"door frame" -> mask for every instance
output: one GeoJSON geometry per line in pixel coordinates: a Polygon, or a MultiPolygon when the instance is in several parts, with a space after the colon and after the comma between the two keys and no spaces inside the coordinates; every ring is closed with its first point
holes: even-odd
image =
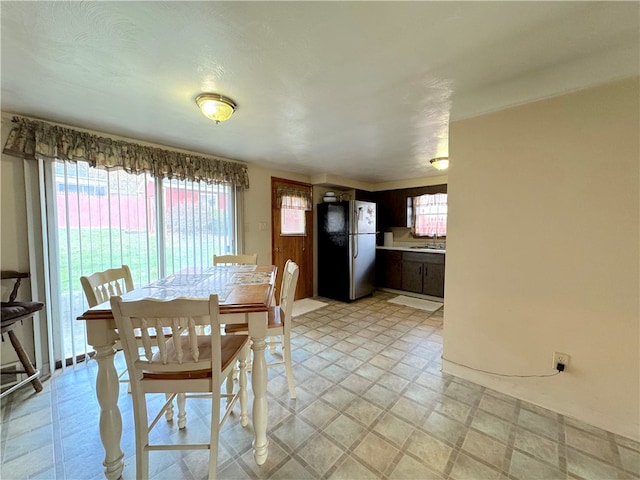
{"type": "Polygon", "coordinates": [[[296,291],[295,299],[313,297],[314,281],[314,222],[313,199],[313,184],[271,176],[271,224],[272,264],[278,266],[276,284],[276,298],[279,298],[282,271],[287,258],[294,260],[300,267],[300,274],[296,291]],[[306,235],[302,236],[280,236],[280,209],[276,207],[277,187],[281,185],[308,190],[312,203],[311,211],[305,211],[306,235]],[[285,246],[282,241],[287,238],[294,241],[285,246]],[[282,248],[296,249],[283,253],[282,248]]]}

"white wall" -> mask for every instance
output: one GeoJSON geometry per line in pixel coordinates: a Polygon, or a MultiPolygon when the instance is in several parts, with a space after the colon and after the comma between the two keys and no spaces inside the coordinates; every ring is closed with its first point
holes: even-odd
{"type": "Polygon", "coordinates": [[[636,440],[640,438],[639,273],[639,78],[634,78],[450,124],[449,216],[444,333],[444,371],[454,374],[636,440]],[[551,374],[554,350],[572,355],[567,371],[555,377],[515,379],[488,375],[451,363],[456,362],[477,369],[514,374],[551,374]]]}

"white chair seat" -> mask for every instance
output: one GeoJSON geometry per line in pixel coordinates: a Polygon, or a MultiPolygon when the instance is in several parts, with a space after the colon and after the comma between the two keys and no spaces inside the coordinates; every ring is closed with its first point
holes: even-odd
{"type": "MultiPolygon", "coordinates": [[[[232,336],[221,336],[220,340],[221,344],[221,360],[220,371],[227,370],[235,359],[236,352],[248,342],[248,337],[232,336]]],[[[168,370],[162,372],[143,370],[143,378],[162,378],[166,379],[173,378],[204,378],[211,377],[211,369],[204,369],[202,370],[185,372],[181,370],[177,371],[168,370]]],[[[198,335],[197,340],[199,356],[199,360],[211,360],[211,340],[209,335],[198,335]]],[[[183,335],[178,337],[181,341],[183,354],[183,362],[194,362],[189,343],[189,337],[183,335]]],[[[178,360],[174,343],[174,338],[167,340],[166,345],[167,353],[170,364],[178,364],[178,360]]],[[[161,362],[161,358],[160,352],[155,352],[152,357],[152,362],[156,363],[161,362]]]]}

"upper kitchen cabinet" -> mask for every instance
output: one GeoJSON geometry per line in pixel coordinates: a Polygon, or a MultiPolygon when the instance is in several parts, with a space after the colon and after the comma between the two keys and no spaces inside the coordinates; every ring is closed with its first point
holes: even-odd
{"type": "Polygon", "coordinates": [[[390,227],[406,226],[406,220],[407,216],[406,207],[406,197],[403,190],[389,190],[376,192],[378,199],[378,227],[381,232],[390,227]]]}
{"type": "Polygon", "coordinates": [[[370,202],[378,203],[378,198],[376,192],[372,192],[364,190],[359,189],[355,189],[355,200],[365,201],[370,202]]]}
{"type": "Polygon", "coordinates": [[[426,194],[447,193],[447,184],[428,186],[393,190],[388,190],[375,192],[378,206],[378,229],[381,231],[394,227],[407,227],[407,199],[413,197],[426,194]]]}
{"type": "Polygon", "coordinates": [[[327,192],[332,192],[340,200],[356,200],[377,203],[378,201],[376,192],[369,191],[355,188],[349,188],[343,185],[325,184],[314,185],[314,198],[316,199],[316,203],[322,203],[323,199],[327,192]]]}

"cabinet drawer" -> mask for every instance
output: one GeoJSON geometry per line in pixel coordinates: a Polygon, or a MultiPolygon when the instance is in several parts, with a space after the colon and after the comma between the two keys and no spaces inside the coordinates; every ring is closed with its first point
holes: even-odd
{"type": "Polygon", "coordinates": [[[445,263],[446,255],[444,254],[426,253],[424,262],[425,263],[440,265],[444,265],[445,263]]]}
{"type": "Polygon", "coordinates": [[[387,261],[394,262],[401,262],[402,260],[402,252],[400,251],[392,251],[386,250],[388,251],[384,251],[385,256],[387,261]]]}
{"type": "Polygon", "coordinates": [[[424,263],[444,265],[445,263],[445,254],[430,253],[416,252],[404,252],[402,257],[403,261],[414,262],[419,262],[424,263]]]}

